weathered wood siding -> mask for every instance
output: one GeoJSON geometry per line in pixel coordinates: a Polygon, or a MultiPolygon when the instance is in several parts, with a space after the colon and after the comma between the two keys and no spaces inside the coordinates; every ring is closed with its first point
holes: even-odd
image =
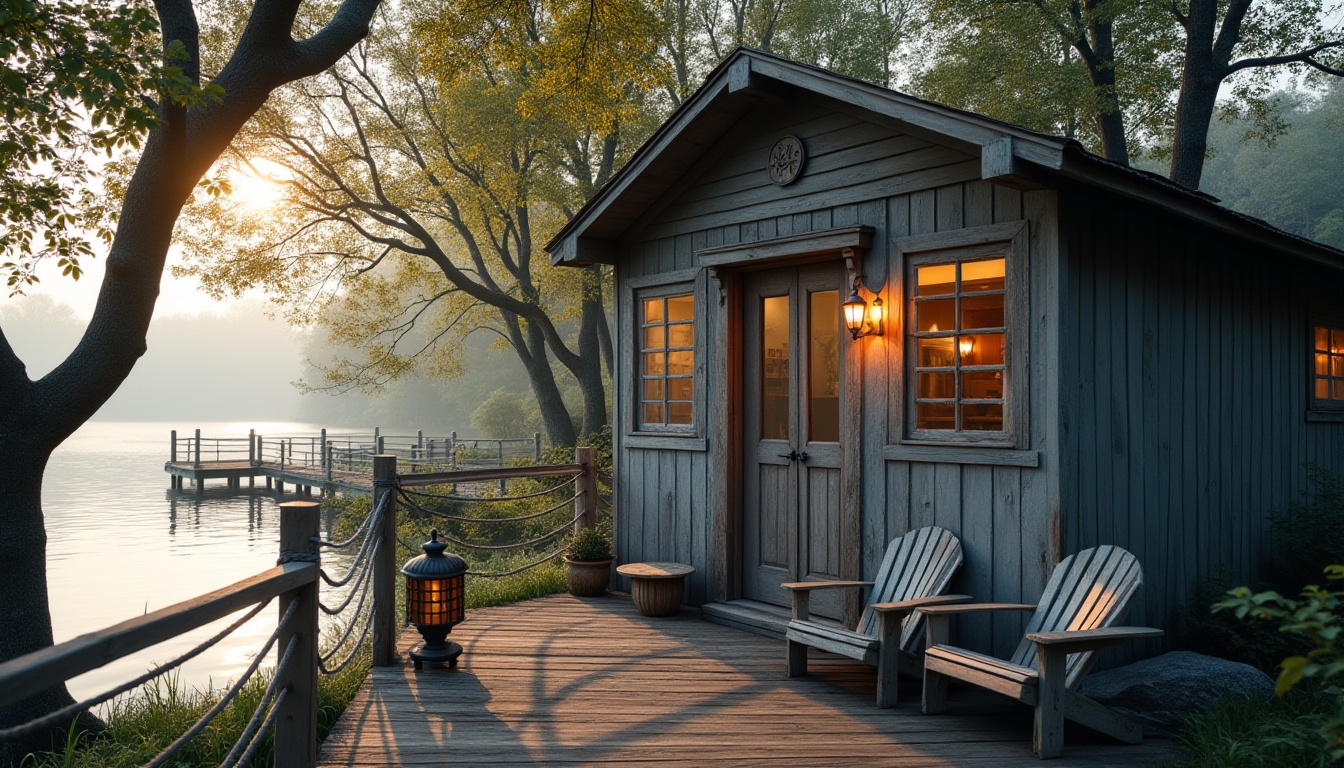
{"type": "MultiPolygon", "coordinates": [[[[715,155],[699,160],[672,194],[653,207],[623,245],[617,270],[620,283],[617,323],[623,338],[633,338],[632,284],[646,285],[662,274],[682,281],[696,266],[697,250],[853,225],[874,227],[873,247],[865,262],[866,284],[880,290],[895,319],[884,338],[862,341],[862,434],[847,441],[845,450],[861,450],[862,486],[861,571],[866,578],[874,575],[888,541],[912,528],[937,523],[960,535],[967,557],[959,589],[999,601],[1035,600],[1058,556],[1055,404],[1057,380],[1047,375],[1055,359],[1055,200],[1053,192],[1018,192],[979,181],[980,159],[829,109],[795,104],[748,117],[715,155]],[[1038,468],[885,460],[883,447],[899,441],[897,414],[903,399],[899,316],[903,298],[889,293],[890,278],[898,268],[889,245],[894,238],[1025,219],[1031,221],[1031,447],[1047,455],[1038,468]],[[785,133],[801,137],[810,154],[800,181],[783,189],[771,184],[764,167],[769,147],[785,133]]],[[[712,561],[715,534],[714,489],[737,484],[731,459],[713,439],[691,451],[659,447],[657,438],[629,437],[634,343],[625,343],[617,381],[618,556],[623,561],[675,559],[697,566],[687,600],[701,602],[738,591],[735,584],[714,584],[712,561]]],[[[714,330],[725,327],[719,284],[709,279],[698,307],[707,313],[697,366],[708,362],[702,395],[724,387],[711,360],[724,352],[714,330]]],[[[1021,616],[970,622],[981,649],[1010,653],[1020,639],[1021,616]]],[[[713,437],[715,422],[729,417],[715,406],[706,416],[704,439],[713,437]]],[[[739,548],[729,523],[729,557],[737,557],[739,548]]]]}
{"type": "Polygon", "coordinates": [[[1061,484],[1066,549],[1073,551],[1098,544],[1117,543],[1139,556],[1146,582],[1128,623],[1175,629],[1178,609],[1201,581],[1223,570],[1238,580],[1250,581],[1270,543],[1267,512],[1287,509],[1308,487],[1306,465],[1313,463],[1344,473],[1344,423],[1307,423],[1311,305],[1341,307],[1344,280],[1338,272],[1316,269],[1118,199],[1062,192],[1063,233],[1060,431],[1064,462],[1061,484]]]}

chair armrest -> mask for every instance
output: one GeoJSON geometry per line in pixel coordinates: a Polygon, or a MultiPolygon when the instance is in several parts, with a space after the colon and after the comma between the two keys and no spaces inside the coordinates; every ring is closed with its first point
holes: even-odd
{"type": "Polygon", "coordinates": [[[873,610],[879,613],[893,612],[894,611],[909,612],[927,606],[968,602],[974,598],[968,595],[937,595],[895,602],[875,603],[870,606],[873,610]]]}
{"type": "Polygon", "coordinates": [[[865,581],[835,580],[827,581],[790,582],[781,584],[782,588],[790,591],[792,603],[792,619],[798,621],[808,621],[810,616],[810,595],[812,591],[822,589],[866,587],[872,586],[873,582],[865,581]]]}
{"type": "Polygon", "coordinates": [[[859,581],[835,580],[830,581],[789,582],[780,584],[782,588],[795,592],[811,591],[821,589],[827,589],[861,587],[870,587],[874,583],[870,581],[859,581]]]}
{"type": "Polygon", "coordinates": [[[1159,629],[1143,627],[1110,627],[1088,630],[1082,630],[1030,633],[1025,638],[1039,646],[1044,646],[1056,651],[1066,653],[1075,653],[1099,649],[1118,644],[1126,640],[1160,637],[1165,633],[1159,629]]]}
{"type": "Polygon", "coordinates": [[[917,610],[927,615],[953,615],[965,613],[972,613],[1013,610],[1020,611],[1032,611],[1038,607],[1034,604],[982,603],[964,603],[960,604],[921,606],[917,610]]]}

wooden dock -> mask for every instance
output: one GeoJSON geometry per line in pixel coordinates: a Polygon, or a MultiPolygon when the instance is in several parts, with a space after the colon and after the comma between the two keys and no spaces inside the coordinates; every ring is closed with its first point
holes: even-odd
{"type": "MultiPolygon", "coordinates": [[[[875,678],[872,668],[830,655],[814,654],[809,677],[786,679],[783,642],[705,622],[691,608],[673,618],[653,619],[639,615],[627,597],[612,594],[600,598],[548,597],[504,607],[470,611],[451,637],[465,646],[460,668],[413,671],[410,664],[376,668],[321,749],[319,766],[536,766],[625,765],[664,768],[738,766],[1040,767],[1030,745],[1031,710],[1006,699],[956,689],[947,715],[925,716],[919,712],[917,681],[902,689],[902,703],[885,711],[873,706],[875,678]]],[[[1174,748],[1170,740],[1151,738],[1139,746],[1124,746],[1081,728],[1070,728],[1063,758],[1049,763],[1053,767],[1153,765],[1174,748]]],[[[419,637],[409,628],[400,641],[401,656],[419,637]]]]}

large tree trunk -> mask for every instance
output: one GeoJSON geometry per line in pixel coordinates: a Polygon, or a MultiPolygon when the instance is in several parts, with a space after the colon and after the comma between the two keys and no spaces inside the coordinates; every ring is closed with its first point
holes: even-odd
{"type": "MultiPolygon", "coordinates": [[[[175,222],[193,187],[276,86],[323,70],[364,36],[379,0],[345,0],[331,22],[310,39],[297,43],[290,35],[298,0],[256,5],[236,50],[215,81],[225,92],[223,100],[189,112],[168,104],[161,108],[162,125],[150,134],[126,192],[93,317],[75,350],[48,375],[32,383],[5,338],[0,336],[0,465],[5,473],[0,489],[0,588],[7,592],[0,608],[0,661],[7,661],[53,643],[45,567],[46,536],[41,504],[42,479],[49,453],[82,424],[117,390],[146,348],[146,336],[175,222]]],[[[196,21],[191,4],[182,0],[157,1],[165,41],[182,41],[189,58],[181,65],[188,74],[198,71],[196,21]]],[[[0,728],[21,724],[73,701],[63,685],[57,685],[45,693],[0,712],[0,728]]],[[[25,738],[24,743],[44,746],[65,737],[64,727],[25,738]]],[[[24,749],[24,744],[10,743],[9,749],[24,749]]]]}
{"type": "Polygon", "coordinates": [[[575,373],[583,398],[582,434],[591,434],[601,429],[607,421],[606,393],[602,376],[602,330],[605,323],[605,309],[602,302],[600,267],[593,266],[583,269],[584,290],[582,302],[581,325],[578,343],[578,356],[582,364],[575,373]]]}
{"type": "MultiPolygon", "coordinates": [[[[1074,44],[1084,63],[1091,79],[1096,100],[1096,115],[1097,127],[1105,158],[1127,165],[1129,161],[1125,133],[1125,123],[1117,89],[1112,23],[1108,21],[1091,21],[1085,35],[1080,33],[1074,44]]],[[[1088,2],[1089,11],[1094,3],[1088,2]]]]}
{"type": "Polygon", "coordinates": [[[501,310],[509,339],[526,371],[551,445],[556,446],[573,446],[576,442],[576,432],[551,368],[545,337],[537,323],[528,323],[524,327],[517,315],[501,310]]]}
{"type": "Polygon", "coordinates": [[[1217,20],[1217,4],[1208,0],[1192,0],[1186,23],[1186,44],[1183,76],[1176,112],[1171,164],[1169,176],[1173,181],[1195,190],[1200,183],[1207,150],[1207,137],[1216,103],[1219,85],[1224,77],[1224,65],[1216,60],[1215,35],[1217,20]]]}

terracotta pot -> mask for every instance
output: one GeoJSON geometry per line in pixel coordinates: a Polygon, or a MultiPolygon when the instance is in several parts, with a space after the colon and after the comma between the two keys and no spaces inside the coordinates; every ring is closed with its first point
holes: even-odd
{"type": "Polygon", "coordinates": [[[565,575],[569,591],[573,595],[586,597],[599,596],[605,593],[611,578],[611,560],[584,562],[570,560],[567,556],[565,560],[566,566],[565,575]]]}

